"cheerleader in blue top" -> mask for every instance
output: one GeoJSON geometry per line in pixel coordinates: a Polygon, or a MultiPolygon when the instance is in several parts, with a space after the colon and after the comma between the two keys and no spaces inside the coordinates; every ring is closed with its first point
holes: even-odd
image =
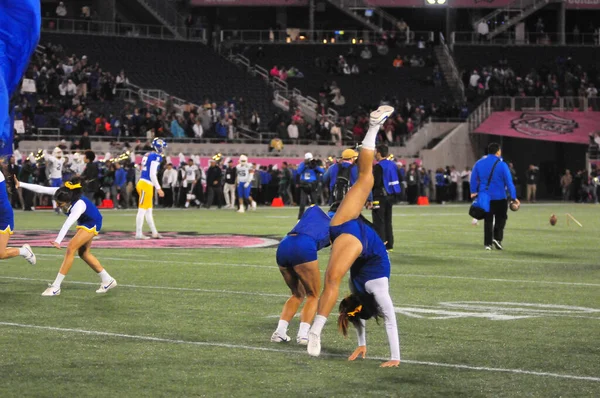
{"type": "Polygon", "coordinates": [[[385,245],[367,220],[362,217],[361,213],[373,187],[373,165],[376,138],[381,126],[395,110],[389,106],[382,106],[370,114],[370,127],[364,139],[358,160],[359,176],[356,182],[345,196],[331,221],[329,230],[332,243],[332,250],[325,277],[324,288],[319,300],[317,313],[309,332],[307,350],[310,356],[319,356],[321,351],[321,333],[328,317],[335,305],[339,295],[339,289],[343,276],[350,270],[350,286],[352,294],[340,302],[338,324],[342,332],[346,335],[348,323],[352,322],[356,328],[359,346],[349,358],[350,361],[366,355],[365,320],[372,317],[383,316],[391,353],[390,360],[380,366],[385,367],[394,367],[400,364],[400,350],[398,333],[394,308],[389,292],[390,264],[385,245]]]}
{"type": "Polygon", "coordinates": [[[281,273],[292,294],[285,304],[276,330],[271,337],[271,342],[287,342],[291,340],[287,333],[288,325],[298,310],[306,296],[306,302],[300,316],[300,325],[296,340],[299,345],[307,345],[309,329],[317,310],[318,296],[321,287],[317,253],[321,249],[330,246],[329,228],[330,218],[318,207],[313,205],[306,210],[301,218],[295,226],[280,243],[277,250],[276,257],[281,273]]]}
{"type": "Polygon", "coordinates": [[[60,295],[62,282],[72,266],[75,254],[78,253],[81,259],[87,263],[101,278],[101,284],[96,293],[103,294],[117,286],[116,280],[110,276],[97,259],[90,251],[93,239],[100,231],[102,227],[102,216],[96,206],[82,194],[82,184],[78,181],[66,182],[62,187],[54,188],[20,182],[15,178],[17,188],[20,187],[37,193],[51,195],[58,205],[68,217],[55,240],[51,244],[59,250],[62,242],[73,223],[77,223],[77,232],[68,244],[64,259],[55,281],[43,292],[41,296],[55,296],[60,295]]]}

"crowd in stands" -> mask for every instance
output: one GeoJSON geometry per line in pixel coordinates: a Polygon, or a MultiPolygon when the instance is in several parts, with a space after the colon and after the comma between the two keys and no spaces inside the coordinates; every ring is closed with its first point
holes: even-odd
{"type": "Polygon", "coordinates": [[[562,56],[557,58],[553,64],[543,65],[528,71],[520,71],[519,65],[510,65],[506,58],[499,59],[494,63],[487,62],[480,67],[470,71],[465,70],[463,76],[467,97],[472,100],[487,96],[536,97],[548,97],[556,99],[560,97],[579,97],[594,98],[598,96],[598,88],[600,75],[595,66],[588,70],[580,63],[587,60],[577,60],[569,56],[562,56]]]}
{"type": "Polygon", "coordinates": [[[102,69],[99,63],[90,64],[86,56],[68,55],[61,46],[48,43],[44,52],[34,56],[26,75],[21,93],[14,100],[17,120],[22,120],[27,133],[38,134],[45,128],[59,128],[62,136],[72,140],[84,134],[117,138],[124,137],[144,137],[151,141],[153,137],[194,138],[219,138],[227,141],[238,137],[238,126],[248,126],[256,131],[261,123],[258,113],[250,108],[241,97],[234,97],[220,105],[207,99],[201,107],[189,105],[182,109],[175,106],[172,97],[156,107],[143,104],[122,90],[128,88],[129,80],[124,70],[116,76],[102,69]]]}

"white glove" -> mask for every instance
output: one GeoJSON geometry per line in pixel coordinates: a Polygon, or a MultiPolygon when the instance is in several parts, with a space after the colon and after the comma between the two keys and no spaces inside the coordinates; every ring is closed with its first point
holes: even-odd
{"type": "Polygon", "coordinates": [[[244,184],[244,188],[248,188],[250,184],[251,183],[247,182],[244,184]]]}

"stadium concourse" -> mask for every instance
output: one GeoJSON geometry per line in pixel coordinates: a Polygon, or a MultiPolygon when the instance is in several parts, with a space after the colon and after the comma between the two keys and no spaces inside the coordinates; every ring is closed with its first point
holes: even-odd
{"type": "MultiPolygon", "coordinates": [[[[43,2],[40,43],[10,103],[15,133],[3,170],[2,218],[0,281],[0,397],[47,396],[316,396],[320,397],[599,396],[600,364],[596,339],[600,314],[600,270],[597,257],[600,132],[598,6],[593,2],[423,1],[194,0],[187,2],[132,0],[113,2],[71,0],[63,2],[43,2]],[[361,143],[376,128],[373,197],[367,200],[357,225],[369,229],[391,265],[386,320],[363,322],[369,335],[367,352],[363,332],[344,340],[336,328],[337,302],[323,330],[321,358],[307,355],[307,319],[289,315],[289,306],[304,297],[299,274],[278,268],[277,251],[281,241],[298,227],[306,206],[335,209],[357,180],[361,143]],[[472,169],[491,143],[500,143],[503,175],[509,175],[523,204],[509,215],[503,241],[486,251],[482,246],[483,226],[468,215],[473,192],[481,192],[483,181],[471,181],[472,169]],[[397,348],[390,337],[390,313],[396,316],[402,357],[398,368],[380,369],[397,348]],[[394,113],[373,123],[369,114],[382,105],[392,105],[394,113]],[[158,228],[150,233],[136,234],[136,223],[158,228]],[[60,198],[43,194],[61,189],[60,198]]],[[[341,283],[340,300],[355,289],[370,291],[369,282],[355,282],[365,266],[359,259],[341,283]]],[[[380,310],[364,295],[341,319],[380,310]]],[[[317,253],[323,284],[331,250],[317,253]]],[[[10,36],[0,25],[0,64],[10,36]]],[[[313,261],[309,249],[292,254],[293,260],[313,261]]],[[[10,11],[0,0],[0,19],[10,11]]]]}

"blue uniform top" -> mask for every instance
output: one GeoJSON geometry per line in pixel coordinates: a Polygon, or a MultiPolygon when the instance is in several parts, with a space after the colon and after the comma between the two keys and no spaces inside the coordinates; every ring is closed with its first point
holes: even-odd
{"type": "Polygon", "coordinates": [[[317,251],[330,245],[329,224],[331,219],[317,206],[311,206],[306,210],[301,218],[292,230],[287,234],[303,234],[309,236],[317,242],[317,251]]]}
{"type": "Polygon", "coordinates": [[[77,221],[77,225],[85,227],[90,229],[96,226],[96,230],[99,231],[102,225],[102,216],[100,212],[93,202],[92,202],[86,197],[82,196],[77,200],[72,202],[71,206],[66,214],[69,217],[71,210],[75,204],[79,201],[83,201],[85,203],[86,207],[85,211],[80,216],[77,221]]]}
{"type": "Polygon", "coordinates": [[[444,173],[437,172],[435,176],[436,184],[438,186],[445,186],[446,184],[444,173]]]}
{"type": "Polygon", "coordinates": [[[349,162],[342,161],[342,162],[336,164],[331,166],[327,171],[323,177],[325,182],[329,181],[329,185],[330,191],[332,191],[336,182],[337,176],[340,170],[340,167],[345,168],[351,167],[350,176],[349,182],[352,187],[356,182],[358,178],[358,167],[355,165],[349,162]]]}
{"type": "Polygon", "coordinates": [[[12,207],[8,196],[6,183],[4,175],[1,171],[0,173],[0,208],[4,209],[9,208],[12,210],[12,207]]]}
{"type": "Polygon", "coordinates": [[[488,155],[479,160],[473,167],[470,184],[471,193],[478,193],[485,190],[493,165],[499,160],[492,177],[488,192],[491,200],[501,200],[506,199],[506,193],[507,187],[511,200],[517,199],[516,191],[508,165],[495,155],[488,155]]]}
{"type": "Polygon", "coordinates": [[[317,172],[324,173],[325,171],[324,169],[318,166],[313,169],[306,167],[306,163],[304,162],[298,166],[297,172],[300,176],[300,182],[311,183],[317,181],[317,172]]]}
{"type": "Polygon", "coordinates": [[[398,178],[399,174],[398,168],[395,163],[387,159],[383,159],[378,163],[381,167],[383,171],[383,178],[384,186],[388,194],[398,194],[401,192],[400,183],[398,178]]]}
{"type": "Polygon", "coordinates": [[[127,171],[122,167],[115,171],[115,177],[114,184],[119,187],[125,185],[127,182],[127,171]]]}
{"type": "Polygon", "coordinates": [[[142,164],[142,169],[140,177],[140,179],[147,180],[145,181],[151,182],[150,169],[152,162],[157,162],[160,164],[162,161],[162,156],[156,152],[152,152],[145,156],[143,161],[142,164]]]}
{"type": "Polygon", "coordinates": [[[349,234],[357,238],[362,243],[362,251],[351,267],[350,271],[351,280],[354,286],[359,293],[365,293],[365,284],[370,280],[378,279],[384,277],[390,278],[390,263],[386,248],[384,243],[372,227],[361,216],[357,219],[351,220],[338,226],[334,226],[330,228],[331,239],[334,240],[342,234],[349,234]]]}

